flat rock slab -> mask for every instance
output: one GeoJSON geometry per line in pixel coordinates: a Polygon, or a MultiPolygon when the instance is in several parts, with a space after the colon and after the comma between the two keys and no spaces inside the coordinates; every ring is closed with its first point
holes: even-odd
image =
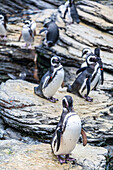
{"type": "Polygon", "coordinates": [[[99,169],[104,170],[105,168],[106,161],[105,160],[105,155],[107,154],[107,150],[101,147],[95,147],[87,145],[88,146],[84,147],[80,144],[77,144],[74,150],[73,151],[72,155],[76,160],[76,164],[74,165],[70,162],[67,164],[65,164],[61,165],[58,161],[56,157],[52,154],[50,145],[48,144],[29,145],[19,142],[15,140],[4,140],[0,142],[0,169],[8,169],[27,170],[31,169],[32,170],[42,169],[44,170],[48,169],[50,170],[55,169],[55,170],[59,169],[63,170],[64,169],[71,169],[82,170],[80,169],[89,170],[94,169],[101,170],[99,169]]]}
{"type": "Polygon", "coordinates": [[[21,80],[9,80],[5,83],[2,83],[0,87],[0,105],[1,109],[0,113],[5,122],[10,126],[15,128],[20,131],[28,132],[32,135],[34,134],[38,139],[42,141],[47,140],[51,141],[50,140],[61,115],[62,111],[62,98],[66,95],[70,95],[73,97],[74,103],[74,109],[84,122],[84,126],[87,132],[89,143],[92,139],[92,141],[98,140],[97,141],[105,140],[111,137],[112,137],[113,132],[112,125],[113,120],[112,117],[112,113],[110,113],[110,109],[113,103],[113,102],[103,91],[97,92],[99,91],[92,91],[90,95],[95,100],[91,103],[90,103],[70,93],[66,93],[66,88],[60,89],[59,90],[54,96],[60,100],[56,103],[52,103],[45,99],[41,98],[34,94],[34,88],[38,85],[21,80]],[[103,114],[106,113],[105,115],[103,114]]]}

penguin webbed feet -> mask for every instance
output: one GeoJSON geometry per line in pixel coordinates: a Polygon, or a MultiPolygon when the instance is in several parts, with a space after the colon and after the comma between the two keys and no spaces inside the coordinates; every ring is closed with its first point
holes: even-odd
{"type": "Polygon", "coordinates": [[[51,98],[47,98],[50,102],[55,103],[57,103],[55,102],[59,100],[53,97],[49,97],[51,98]]]}
{"type": "Polygon", "coordinates": [[[93,100],[94,99],[88,96],[89,95],[85,95],[84,98],[86,101],[92,102],[93,100]]]}
{"type": "Polygon", "coordinates": [[[65,157],[66,162],[67,161],[71,161],[75,162],[75,159],[68,156],[70,155],[68,153],[65,157]]]}
{"type": "Polygon", "coordinates": [[[60,163],[61,164],[66,163],[66,160],[61,158],[59,154],[57,157],[60,163]]]}
{"type": "Polygon", "coordinates": [[[68,156],[70,155],[68,154],[64,156],[66,157],[65,158],[61,158],[61,156],[59,154],[57,157],[60,163],[60,164],[67,163],[67,161],[73,161],[74,165],[75,163],[75,159],[68,156]]]}

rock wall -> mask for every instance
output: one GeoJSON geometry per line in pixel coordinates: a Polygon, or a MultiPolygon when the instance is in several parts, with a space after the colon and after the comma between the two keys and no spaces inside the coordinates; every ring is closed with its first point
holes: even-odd
{"type": "MultiPolygon", "coordinates": [[[[7,6],[9,4],[2,3],[1,8],[6,10],[7,13],[9,8],[7,41],[0,41],[0,82],[7,81],[0,85],[0,116],[8,126],[14,128],[14,132],[12,135],[11,128],[4,127],[1,118],[0,121],[0,139],[7,143],[6,139],[11,138],[26,142],[30,139],[23,138],[21,134],[29,135],[33,137],[35,136],[37,141],[50,143],[51,138],[54,131],[55,127],[59,120],[62,110],[61,101],[64,95],[68,94],[72,96],[74,100],[74,109],[79,115],[81,119],[88,138],[88,143],[92,145],[103,146],[112,143],[113,137],[113,98],[113,79],[112,75],[113,71],[113,59],[112,55],[113,49],[113,10],[107,6],[91,1],[84,1],[77,2],[77,8],[81,21],[79,25],[75,24],[70,25],[61,19],[57,9],[50,9],[41,10],[40,4],[45,7],[42,0],[39,1],[20,1],[15,4],[15,8],[12,8],[10,4],[8,9],[7,6]],[[60,100],[55,104],[51,103],[35,95],[33,90],[40,78],[45,72],[49,66],[50,58],[55,54],[60,56],[65,70],[65,86],[68,84],[73,82],[76,76],[76,71],[84,60],[81,57],[82,49],[89,46],[92,50],[96,47],[100,47],[101,51],[101,57],[104,64],[104,85],[99,87],[97,91],[93,91],[89,94],[94,99],[93,103],[89,103],[72,94],[67,93],[65,88],[59,90],[55,96],[60,100]],[[46,35],[39,35],[39,31],[42,29],[45,18],[53,16],[53,13],[56,18],[56,23],[63,28],[60,32],[60,39],[57,45],[49,49],[42,46],[42,40],[46,35]],[[20,42],[18,42],[19,35],[22,29],[24,18],[27,10],[27,14],[34,14],[29,16],[37,22],[35,41],[31,50],[23,48],[24,42],[22,38],[20,42]],[[17,80],[9,80],[8,73],[13,74],[17,80]],[[26,81],[18,80],[20,78],[20,74],[26,73],[25,79],[26,81]],[[19,15],[11,15],[11,13],[17,13],[23,9],[24,6],[25,10],[19,15]],[[36,8],[36,3],[40,3],[38,11],[36,8]],[[26,5],[31,6],[32,10],[27,9],[26,5]],[[40,77],[37,76],[38,72],[37,68],[41,73],[40,77]],[[18,133],[14,134],[17,129],[18,133]]],[[[77,151],[82,148],[80,151],[81,155],[74,152],[73,154],[77,161],[78,166],[73,168],[95,169],[105,169],[106,160],[103,155],[107,154],[107,150],[103,148],[89,146],[83,149],[81,146],[82,141],[80,137],[79,144],[77,147],[77,151]],[[85,155],[86,149],[89,154],[85,155]],[[94,151],[96,155],[93,155],[94,151]],[[100,156],[97,156],[99,152],[100,156]]],[[[25,162],[30,160],[28,158],[29,154],[24,154],[29,151],[37,154],[33,157],[37,161],[37,155],[41,155],[45,154],[46,161],[42,157],[38,160],[45,162],[43,166],[46,168],[48,163],[50,163],[50,169],[55,164],[57,168],[65,168],[65,166],[61,167],[51,155],[49,145],[32,146],[35,150],[29,149],[31,146],[16,143],[14,146],[20,149],[19,144],[20,145],[26,148],[23,152],[23,156],[27,157],[21,166],[27,167],[25,162]],[[42,150],[47,148],[47,154],[42,150]],[[38,151],[37,147],[40,148],[38,151]]],[[[17,157],[21,155],[21,151],[17,150],[17,155],[14,151],[13,146],[9,143],[13,141],[8,141],[9,148],[4,148],[1,150],[1,154],[5,153],[6,161],[2,155],[1,157],[2,167],[9,166],[14,168],[17,167],[17,161],[13,166],[11,160],[13,160],[12,155],[17,157]],[[8,165],[4,165],[7,161],[8,165]]],[[[35,166],[35,162],[30,161],[34,164],[27,166],[29,167],[33,166],[34,169],[41,166],[40,164],[35,166]]],[[[48,0],[49,5],[53,8],[53,4],[51,0],[48,0]]],[[[58,4],[54,3],[55,8],[62,2],[58,0],[58,4]]],[[[72,164],[68,164],[66,168],[72,168],[72,164]]],[[[0,148],[4,146],[1,143],[0,148]]],[[[9,3],[13,1],[8,1],[9,3]]]]}

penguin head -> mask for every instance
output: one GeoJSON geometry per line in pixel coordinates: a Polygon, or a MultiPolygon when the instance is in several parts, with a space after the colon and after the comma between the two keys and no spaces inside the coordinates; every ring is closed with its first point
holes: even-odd
{"type": "Polygon", "coordinates": [[[51,22],[52,22],[51,18],[46,18],[44,21],[43,27],[44,25],[44,27],[48,27],[51,22]]]}
{"type": "Polygon", "coordinates": [[[51,59],[51,65],[54,67],[58,67],[61,63],[61,58],[58,56],[53,56],[51,59]]]}
{"type": "Polygon", "coordinates": [[[1,13],[0,16],[0,21],[4,21],[4,17],[1,13]]]}
{"type": "Polygon", "coordinates": [[[63,109],[65,109],[69,112],[72,112],[73,110],[73,100],[71,96],[67,95],[68,96],[64,96],[64,98],[62,100],[63,109]]]}
{"type": "Polygon", "coordinates": [[[94,49],[94,54],[98,57],[100,58],[100,47],[99,49],[98,47],[94,49]]]}
{"type": "Polygon", "coordinates": [[[86,61],[88,65],[90,65],[96,63],[98,60],[96,56],[94,54],[90,54],[89,56],[88,54],[86,61]]]}
{"type": "Polygon", "coordinates": [[[92,52],[90,48],[84,48],[82,51],[82,57],[86,59],[87,56],[92,52]]]}
{"type": "Polygon", "coordinates": [[[25,19],[24,24],[29,26],[31,24],[31,20],[26,20],[25,19]]]}

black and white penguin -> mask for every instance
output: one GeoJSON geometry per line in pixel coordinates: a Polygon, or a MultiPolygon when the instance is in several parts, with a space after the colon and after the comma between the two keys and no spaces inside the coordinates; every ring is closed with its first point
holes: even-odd
{"type": "Polygon", "coordinates": [[[7,29],[6,25],[8,21],[7,18],[8,17],[4,14],[0,14],[0,36],[3,37],[4,40],[8,39],[7,38],[7,29]]]}
{"type": "Polygon", "coordinates": [[[61,66],[61,61],[60,57],[56,56],[53,56],[51,59],[51,67],[49,71],[43,76],[38,87],[35,87],[34,90],[35,94],[39,96],[47,99],[52,102],[56,102],[58,99],[53,98],[53,97],[56,92],[61,86],[64,80],[64,70],[62,64],[61,66]]]}
{"type": "Polygon", "coordinates": [[[93,53],[92,52],[90,48],[84,48],[82,51],[82,56],[81,57],[85,59],[85,63],[84,61],[81,65],[81,67],[86,67],[87,65],[87,64],[86,60],[88,56],[91,56],[89,55],[93,53]]]}
{"type": "MultiPolygon", "coordinates": [[[[103,65],[102,61],[100,57],[100,48],[95,48],[94,50],[94,54],[97,58],[97,63],[96,63],[94,71],[92,75],[91,84],[91,91],[92,89],[96,89],[96,87],[100,84],[100,80],[102,85],[104,80],[103,75],[103,65]]],[[[91,58],[93,53],[90,48],[84,48],[82,52],[82,57],[86,59],[85,62],[80,66],[83,67],[87,67],[88,65],[92,63],[91,61],[90,63],[90,56],[91,58]]]]}
{"type": "Polygon", "coordinates": [[[44,43],[45,44],[49,45],[47,46],[50,47],[54,46],[57,41],[58,41],[59,37],[59,29],[57,25],[54,21],[48,21],[50,22],[46,22],[44,25],[44,28],[41,30],[40,30],[39,34],[43,33],[41,32],[46,32],[46,35],[44,43]]]}
{"type": "Polygon", "coordinates": [[[35,37],[36,33],[36,22],[30,19],[28,19],[23,22],[26,24],[28,24],[32,31],[35,37]]]}
{"type": "Polygon", "coordinates": [[[78,25],[80,22],[79,15],[78,14],[75,3],[74,4],[74,0],[68,0],[63,6],[62,4],[60,8],[59,6],[59,11],[61,14],[61,16],[64,20],[66,17],[66,15],[70,23],[72,23],[76,22],[78,25]]]}
{"type": "Polygon", "coordinates": [[[98,60],[99,61],[97,61],[99,65],[98,74],[99,74],[98,77],[99,77],[97,82],[94,88],[95,90],[96,88],[99,84],[103,85],[104,81],[104,74],[103,67],[103,63],[100,57],[100,47],[99,49],[98,47],[94,49],[94,53],[96,56],[98,60]]]}
{"type": "Polygon", "coordinates": [[[18,41],[20,41],[20,40],[22,36],[25,42],[27,43],[24,45],[29,47],[27,48],[31,48],[31,44],[33,43],[34,39],[34,30],[31,29],[31,22],[29,20],[25,20],[27,21],[24,21],[24,27],[23,25],[22,33],[21,33],[18,41]]]}
{"type": "Polygon", "coordinates": [[[92,76],[95,70],[95,66],[97,62],[97,59],[95,55],[93,53],[91,56],[90,54],[90,59],[88,61],[91,63],[89,64],[88,65],[88,66],[80,68],[77,72],[76,74],[78,74],[77,78],[75,80],[72,85],[69,85],[67,89],[67,91],[72,93],[76,94],[81,97],[88,101],[90,101],[90,102],[94,100],[88,96],[91,89],[91,84],[92,76]]]}
{"type": "Polygon", "coordinates": [[[62,101],[63,109],[60,120],[53,135],[53,137],[51,143],[52,152],[57,156],[60,163],[66,163],[66,161],[73,161],[74,159],[69,157],[69,155],[73,150],[74,149],[77,142],[80,136],[80,134],[82,134],[83,140],[83,145],[85,146],[87,143],[87,138],[85,134],[85,133],[81,127],[81,121],[79,116],[74,112],[73,105],[73,100],[71,96],[68,95],[64,97],[62,101]],[[62,160],[61,155],[65,155],[65,158],[63,159],[62,160]]]}

